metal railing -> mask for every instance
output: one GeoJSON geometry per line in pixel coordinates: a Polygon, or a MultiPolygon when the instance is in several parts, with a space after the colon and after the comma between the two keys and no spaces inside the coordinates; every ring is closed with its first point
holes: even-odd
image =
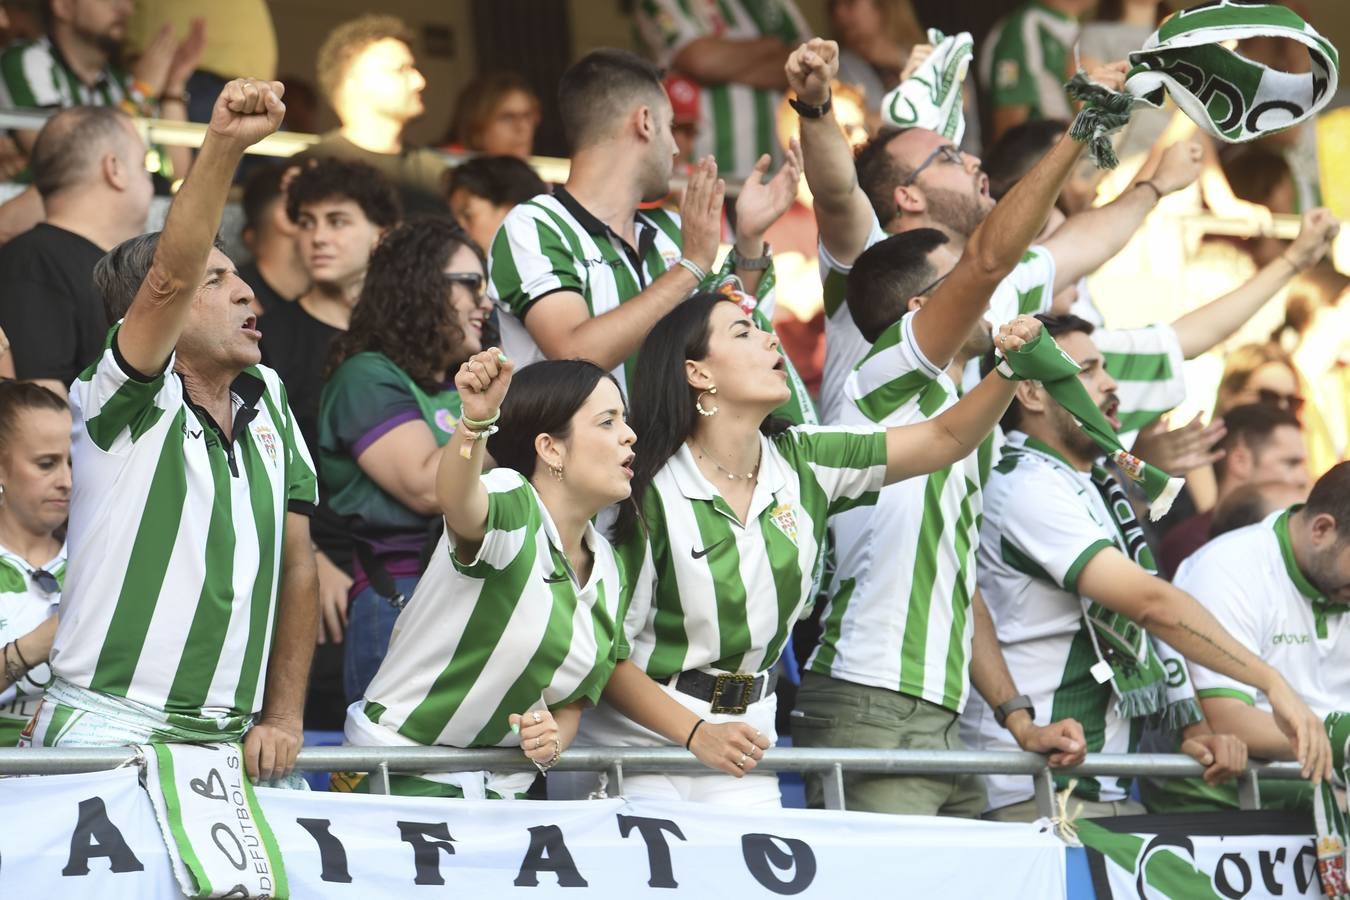
{"type": "MultiPolygon", "coordinates": [[[[776,748],[767,752],[756,770],[770,772],[793,772],[824,775],[825,808],[844,809],[844,775],[845,771],[899,775],[1024,775],[1032,777],[1038,814],[1054,815],[1054,776],[1144,776],[1162,778],[1200,777],[1205,767],[1181,754],[1090,754],[1081,766],[1050,770],[1043,755],[1024,752],[776,748]]],[[[534,766],[516,750],[466,750],[426,747],[392,748],[340,747],[311,747],[300,750],[296,768],[306,771],[368,772],[373,793],[389,793],[389,775],[481,770],[532,771],[534,766]]],[[[624,773],[695,773],[709,771],[688,752],[673,748],[572,748],[554,765],[557,772],[606,772],[610,794],[622,795],[624,773]]],[[[134,748],[38,748],[30,749],[0,749],[0,775],[65,774],[113,769],[136,762],[139,754],[134,748]]],[[[1260,807],[1260,779],[1300,780],[1299,765],[1291,763],[1251,763],[1238,782],[1239,805],[1246,810],[1260,807]]]]}

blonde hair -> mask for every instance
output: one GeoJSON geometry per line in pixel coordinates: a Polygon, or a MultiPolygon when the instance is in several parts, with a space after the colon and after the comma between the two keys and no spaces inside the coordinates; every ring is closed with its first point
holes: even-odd
{"type": "Polygon", "coordinates": [[[411,33],[402,19],[390,15],[368,14],[343,23],[330,32],[319,49],[316,59],[316,75],[322,93],[330,105],[336,106],[337,93],[345,80],[353,62],[369,46],[381,40],[392,38],[411,45],[411,33]]]}

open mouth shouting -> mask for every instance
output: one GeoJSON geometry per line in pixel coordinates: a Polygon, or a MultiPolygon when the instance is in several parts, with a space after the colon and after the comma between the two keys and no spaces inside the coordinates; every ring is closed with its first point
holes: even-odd
{"type": "Polygon", "coordinates": [[[632,465],[635,458],[635,454],[630,452],[625,458],[621,464],[621,467],[626,477],[631,480],[634,476],[632,465]]]}
{"type": "Polygon", "coordinates": [[[257,317],[250,315],[240,327],[247,335],[255,340],[260,340],[262,336],[260,331],[257,327],[257,317]]]}
{"type": "Polygon", "coordinates": [[[1120,404],[1119,399],[1114,395],[1110,395],[1100,406],[1101,411],[1107,419],[1112,428],[1118,432],[1121,428],[1121,422],[1118,417],[1118,413],[1120,404]]]}

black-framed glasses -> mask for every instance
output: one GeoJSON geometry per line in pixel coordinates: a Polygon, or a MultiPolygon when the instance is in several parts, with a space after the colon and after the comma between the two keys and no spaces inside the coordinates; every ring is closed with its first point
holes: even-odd
{"type": "Polygon", "coordinates": [[[909,177],[900,183],[901,186],[912,186],[922,172],[940,158],[945,162],[957,165],[964,165],[964,158],[960,150],[953,145],[949,144],[937,148],[915,169],[909,177]]]}
{"type": "Polygon", "coordinates": [[[468,287],[477,297],[481,298],[485,291],[485,277],[480,273],[446,273],[445,277],[451,284],[462,284],[468,287]]]}
{"type": "Polygon", "coordinates": [[[56,576],[44,569],[33,569],[31,575],[41,590],[49,594],[59,593],[61,589],[56,576]]]}
{"type": "Polygon", "coordinates": [[[932,291],[938,286],[954,271],[954,267],[940,276],[921,290],[915,293],[913,296],[929,296],[932,291]]]}

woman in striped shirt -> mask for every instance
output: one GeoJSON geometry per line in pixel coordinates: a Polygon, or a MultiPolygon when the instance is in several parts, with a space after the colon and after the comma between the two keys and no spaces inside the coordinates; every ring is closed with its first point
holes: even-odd
{"type": "MultiPolygon", "coordinates": [[[[616,668],[631,669],[621,627],[625,594],[615,555],[590,521],[603,509],[629,497],[635,435],[626,423],[624,403],[614,378],[586,361],[545,361],[525,368],[512,380],[512,364],[495,348],[473,355],[455,374],[463,413],[438,466],[436,489],[447,531],[393,632],[388,653],[362,699],[349,708],[345,732],[348,744],[370,746],[436,745],[465,748],[519,746],[542,772],[552,766],[574,737],[583,706],[598,700],[616,668]],[[484,442],[499,467],[483,475],[484,442]]],[[[535,773],[469,772],[391,778],[394,793],[481,798],[523,797],[535,773]]],[[[660,733],[682,741],[698,721],[640,673],[622,683],[614,701],[660,733]]],[[[701,729],[689,746],[704,762],[739,774],[734,762],[754,746],[752,727],[737,725],[701,729]]],[[[337,789],[365,790],[364,776],[341,775],[334,778],[337,789]]]]}
{"type": "MultiPolygon", "coordinates": [[[[773,672],[795,622],[806,609],[820,572],[828,516],[873,501],[882,485],[947,466],[975,451],[1013,397],[1015,383],[993,375],[950,409],[923,423],[886,429],[788,426],[769,417],[788,394],[785,362],[775,336],[756,327],[746,307],[754,301],[718,294],[697,294],[668,315],[650,333],[640,352],[643,362],[632,391],[634,423],[642,437],[634,463],[633,502],[622,509],[616,528],[616,550],[626,571],[635,573],[624,627],[634,663],[691,713],[709,724],[743,722],[755,727],[766,744],[776,738],[773,672]]],[[[739,781],[703,774],[691,776],[639,775],[624,779],[628,797],[706,801],[742,805],[778,805],[777,780],[759,776],[739,781]]],[[[601,745],[660,746],[664,740],[601,707],[585,718],[584,742],[601,745]]],[[[1040,324],[1028,316],[1002,327],[996,345],[1007,353],[1039,333],[1040,324]]],[[[751,750],[737,762],[749,768],[760,754],[751,750]]]]}

